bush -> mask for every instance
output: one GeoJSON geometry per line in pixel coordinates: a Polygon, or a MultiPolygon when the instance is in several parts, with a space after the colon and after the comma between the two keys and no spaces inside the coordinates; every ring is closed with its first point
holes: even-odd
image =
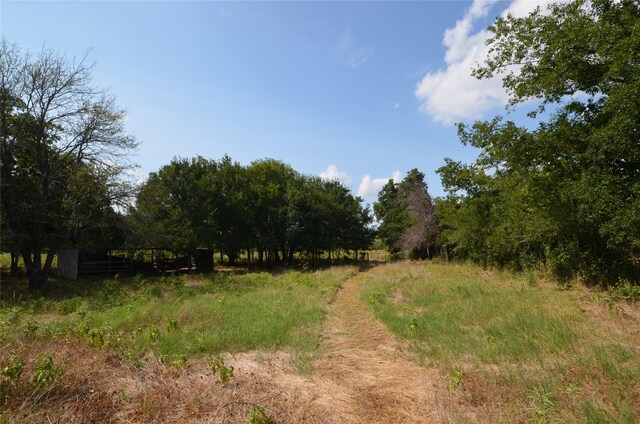
{"type": "Polygon", "coordinates": [[[620,298],[630,301],[636,301],[640,300],[640,285],[632,283],[631,281],[625,279],[621,279],[617,284],[609,288],[609,292],[614,296],[620,298]]]}
{"type": "Polygon", "coordinates": [[[39,388],[44,389],[50,386],[59,378],[63,371],[64,367],[63,365],[55,365],[54,360],[54,354],[48,353],[42,353],[37,359],[35,373],[33,377],[33,385],[39,388]]]}
{"type": "Polygon", "coordinates": [[[21,357],[14,355],[10,355],[2,361],[2,372],[0,382],[0,403],[5,401],[9,397],[10,393],[17,384],[22,374],[24,367],[24,362],[21,357]]]}

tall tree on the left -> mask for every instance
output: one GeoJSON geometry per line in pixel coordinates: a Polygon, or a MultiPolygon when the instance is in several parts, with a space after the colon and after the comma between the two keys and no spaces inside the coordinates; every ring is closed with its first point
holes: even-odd
{"type": "Polygon", "coordinates": [[[112,206],[130,196],[130,186],[122,179],[123,171],[131,165],[126,154],[136,146],[135,139],[124,132],[124,111],[115,106],[115,99],[108,92],[93,87],[91,79],[92,64],[88,63],[86,57],[79,60],[69,59],[44,47],[37,55],[23,54],[16,45],[11,45],[3,39],[0,45],[0,151],[1,155],[0,196],[2,231],[2,244],[20,255],[25,263],[30,289],[37,289],[46,284],[53,259],[58,250],[81,233],[100,224],[101,218],[112,212],[112,206]]]}

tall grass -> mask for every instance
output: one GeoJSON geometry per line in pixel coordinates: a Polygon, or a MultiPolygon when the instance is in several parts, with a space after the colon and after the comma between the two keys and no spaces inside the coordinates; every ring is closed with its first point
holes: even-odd
{"type": "Polygon", "coordinates": [[[85,338],[94,346],[114,348],[136,361],[150,353],[169,360],[173,358],[224,352],[239,352],[257,349],[286,349],[292,352],[298,366],[303,370],[309,370],[309,362],[318,344],[318,337],[327,304],[332,300],[342,281],[358,272],[355,267],[342,267],[313,273],[287,272],[277,276],[266,273],[236,275],[225,273],[200,278],[196,281],[188,281],[183,277],[169,277],[146,279],[139,276],[127,280],[109,279],[90,282],[84,288],[65,298],[59,297],[60,289],[51,288],[49,297],[27,299],[17,304],[4,303],[0,311],[0,328],[3,341],[14,342],[23,336],[53,339],[70,334],[85,338]],[[51,314],[63,314],[51,322],[51,314]]]}
{"type": "Polygon", "coordinates": [[[519,409],[526,408],[528,419],[540,422],[627,422],[640,419],[640,339],[633,334],[640,326],[640,312],[636,306],[625,304],[618,305],[609,297],[579,289],[567,290],[549,283],[538,283],[533,275],[516,275],[504,272],[489,272],[472,265],[460,264],[449,265],[404,262],[380,267],[367,274],[361,300],[371,305],[375,314],[388,328],[412,347],[421,363],[442,369],[466,390],[477,392],[474,398],[491,399],[511,411],[511,419],[520,420],[519,409]],[[628,311],[621,316],[621,308],[628,311]]]}

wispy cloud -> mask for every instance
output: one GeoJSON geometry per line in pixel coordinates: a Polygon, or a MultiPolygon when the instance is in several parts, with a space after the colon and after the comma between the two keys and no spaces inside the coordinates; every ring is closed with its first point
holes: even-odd
{"type": "Polygon", "coordinates": [[[335,164],[330,164],[325,171],[323,171],[318,175],[324,180],[337,181],[342,183],[346,185],[350,183],[352,179],[347,173],[343,171],[339,171],[335,164]]]}
{"type": "MultiPolygon", "coordinates": [[[[434,121],[447,125],[459,120],[477,119],[485,112],[496,107],[505,106],[508,100],[507,91],[503,88],[500,76],[480,81],[471,75],[472,69],[484,62],[490,50],[485,43],[492,33],[485,29],[472,33],[474,23],[487,16],[490,9],[499,0],[474,0],[462,19],[458,20],[455,26],[444,31],[443,43],[447,48],[445,55],[446,68],[427,73],[417,85],[415,94],[422,102],[420,110],[433,117],[434,121]]],[[[524,16],[540,5],[547,4],[549,1],[533,0],[514,0],[502,14],[510,13],[516,16],[524,16]]]]}
{"type": "Polygon", "coordinates": [[[344,31],[344,32],[335,50],[336,60],[340,63],[354,69],[359,67],[369,59],[375,50],[375,46],[365,46],[359,45],[353,32],[350,28],[344,31]]]}
{"type": "Polygon", "coordinates": [[[400,106],[400,102],[396,101],[393,106],[394,109],[398,109],[400,106]]]}
{"type": "Polygon", "coordinates": [[[359,196],[366,200],[370,201],[375,200],[379,192],[386,183],[392,178],[395,182],[400,182],[401,176],[399,169],[393,173],[391,177],[381,178],[373,178],[369,175],[365,175],[362,179],[359,185],[357,196],[359,196]]]}

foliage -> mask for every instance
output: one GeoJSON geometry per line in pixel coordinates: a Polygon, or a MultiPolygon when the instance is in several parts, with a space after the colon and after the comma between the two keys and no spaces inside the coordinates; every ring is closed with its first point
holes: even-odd
{"type": "Polygon", "coordinates": [[[17,385],[24,370],[24,360],[20,357],[16,355],[9,355],[8,357],[4,358],[1,365],[2,367],[2,373],[0,383],[0,404],[6,400],[15,386],[17,385]]]}
{"type": "Polygon", "coordinates": [[[3,243],[14,255],[21,254],[26,267],[30,288],[41,288],[47,281],[54,256],[65,244],[87,242],[101,236],[104,244],[118,237],[115,228],[119,219],[111,206],[126,199],[130,192],[129,188],[120,177],[129,164],[125,153],[136,146],[135,140],[124,133],[124,112],[116,107],[113,97],[91,86],[91,66],[84,58],[78,61],[68,59],[44,47],[38,55],[22,54],[19,48],[3,40],[0,45],[0,150],[2,157],[1,193],[0,198],[3,243]],[[40,256],[46,252],[45,260],[40,256]]]}
{"type": "Polygon", "coordinates": [[[464,374],[462,370],[458,367],[455,367],[448,377],[448,388],[450,392],[457,390],[457,389],[462,383],[464,378],[464,374]]]}
{"type": "Polygon", "coordinates": [[[230,381],[234,376],[234,366],[226,366],[225,363],[224,357],[219,355],[212,358],[210,362],[210,367],[213,374],[219,374],[219,379],[222,386],[226,387],[230,381]]]}
{"type": "Polygon", "coordinates": [[[510,91],[512,105],[538,98],[540,105],[531,115],[536,116],[549,107],[554,110],[547,121],[530,130],[499,118],[469,126],[459,124],[459,135],[463,144],[480,149],[480,156],[471,166],[448,159],[438,171],[448,196],[438,203],[438,215],[442,224],[443,242],[452,245],[457,256],[485,264],[508,265],[518,269],[544,262],[552,275],[564,280],[577,277],[583,280],[604,283],[637,276],[637,256],[640,245],[640,148],[637,135],[640,128],[640,7],[637,2],[597,0],[589,1],[578,0],[566,3],[550,4],[548,14],[538,9],[522,19],[510,16],[499,17],[489,29],[493,34],[488,42],[491,53],[485,64],[474,71],[477,77],[486,78],[502,74],[504,86],[510,91]]]}
{"type": "Polygon", "coordinates": [[[640,285],[631,283],[631,281],[623,279],[616,284],[610,287],[609,290],[610,293],[620,298],[631,301],[640,301],[640,285]]]}
{"type": "Polygon", "coordinates": [[[392,179],[383,187],[374,206],[376,217],[381,223],[378,230],[379,236],[384,242],[391,253],[403,253],[406,257],[423,258],[430,257],[437,237],[438,227],[434,210],[434,204],[428,192],[423,173],[413,168],[401,183],[395,183],[392,179]]]}
{"type": "Polygon", "coordinates": [[[49,353],[43,353],[37,358],[35,372],[33,376],[33,382],[34,386],[41,389],[45,389],[52,385],[62,374],[65,366],[62,364],[56,366],[54,360],[56,355],[49,353]]]}
{"type": "Polygon", "coordinates": [[[130,212],[129,221],[135,230],[129,242],[134,245],[151,245],[171,247],[175,250],[193,254],[198,247],[215,247],[226,254],[231,264],[235,263],[241,252],[258,249],[258,264],[291,263],[296,252],[304,252],[315,258],[319,252],[340,249],[355,250],[368,248],[373,233],[369,228],[371,221],[369,210],[361,206],[361,199],[354,197],[341,183],[300,175],[284,163],[268,159],[254,162],[245,168],[225,156],[218,161],[198,157],[190,160],[176,159],[151,175],[138,194],[136,205],[130,212]]]}
{"type": "Polygon", "coordinates": [[[246,420],[246,424],[272,424],[273,422],[268,416],[264,407],[259,404],[255,404],[248,415],[246,420]]]}

